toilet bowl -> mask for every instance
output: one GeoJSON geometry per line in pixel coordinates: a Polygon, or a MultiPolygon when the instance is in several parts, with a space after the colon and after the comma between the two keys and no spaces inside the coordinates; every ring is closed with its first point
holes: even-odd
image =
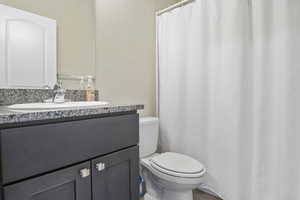
{"type": "Polygon", "coordinates": [[[140,153],[141,175],[144,179],[146,184],[146,193],[144,199],[147,200],[193,200],[192,190],[198,187],[202,183],[204,175],[206,171],[205,167],[198,161],[188,156],[182,154],[171,152],[162,153],[160,154],[156,153],[158,136],[158,118],[142,118],[140,121],[140,153]]]}

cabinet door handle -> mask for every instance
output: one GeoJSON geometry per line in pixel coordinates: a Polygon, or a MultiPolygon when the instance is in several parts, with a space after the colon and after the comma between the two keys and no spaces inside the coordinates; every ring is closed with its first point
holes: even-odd
{"type": "Polygon", "coordinates": [[[97,163],[96,165],[96,169],[99,171],[103,171],[105,168],[105,163],[97,163]]]}
{"type": "Polygon", "coordinates": [[[85,178],[90,176],[90,169],[89,168],[85,168],[80,170],[80,174],[81,178],[85,178]]]}

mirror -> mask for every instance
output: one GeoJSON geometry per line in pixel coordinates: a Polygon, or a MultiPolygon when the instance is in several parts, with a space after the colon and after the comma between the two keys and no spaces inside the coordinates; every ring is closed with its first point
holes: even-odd
{"type": "Polygon", "coordinates": [[[37,1],[31,0],[33,4],[17,0],[0,0],[0,88],[52,88],[57,81],[62,81],[65,88],[75,89],[79,89],[81,77],[94,76],[94,63],[95,42],[94,23],[93,6],[92,1],[88,1],[85,5],[80,6],[71,4],[64,5],[61,1],[37,1]]]}

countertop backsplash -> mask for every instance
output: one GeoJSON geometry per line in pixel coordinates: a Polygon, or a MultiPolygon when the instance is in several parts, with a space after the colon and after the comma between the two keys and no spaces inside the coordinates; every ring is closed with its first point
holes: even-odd
{"type": "MultiPolygon", "coordinates": [[[[48,89],[0,89],[0,106],[1,106],[24,103],[32,103],[43,102],[44,100],[52,98],[52,90],[48,89]]],[[[66,90],[66,94],[65,98],[66,100],[77,101],[85,101],[86,99],[85,91],[83,90],[66,90]]],[[[96,100],[100,99],[99,98],[99,92],[96,90],[95,92],[96,100]]]]}

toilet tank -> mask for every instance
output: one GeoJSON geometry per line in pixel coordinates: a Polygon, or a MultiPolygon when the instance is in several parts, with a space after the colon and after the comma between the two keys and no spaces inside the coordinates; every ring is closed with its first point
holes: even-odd
{"type": "Polygon", "coordinates": [[[158,144],[159,128],[159,119],[154,117],[147,117],[143,118],[140,118],[139,125],[139,133],[140,141],[139,145],[140,151],[140,158],[146,157],[156,152],[158,144]]]}

